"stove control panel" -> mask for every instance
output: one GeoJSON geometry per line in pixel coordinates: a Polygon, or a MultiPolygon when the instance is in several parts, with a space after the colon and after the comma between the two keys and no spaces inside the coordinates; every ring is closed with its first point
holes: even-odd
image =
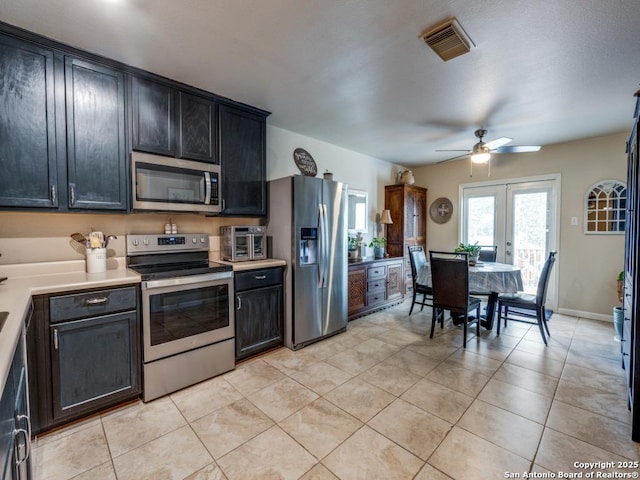
{"type": "Polygon", "coordinates": [[[126,236],[126,245],[127,255],[133,255],[157,253],[182,252],[195,251],[209,251],[209,235],[205,233],[200,234],[138,234],[126,236]]]}

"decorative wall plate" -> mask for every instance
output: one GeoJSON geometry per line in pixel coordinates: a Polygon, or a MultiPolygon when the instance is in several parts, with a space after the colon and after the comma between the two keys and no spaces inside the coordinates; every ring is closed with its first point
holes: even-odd
{"type": "Polygon", "coordinates": [[[451,202],[448,198],[444,197],[440,197],[435,200],[431,205],[429,211],[430,216],[432,220],[436,223],[441,224],[445,223],[450,220],[453,212],[453,206],[451,202]]]}
{"type": "Polygon", "coordinates": [[[303,175],[308,176],[315,177],[317,174],[317,167],[315,162],[312,156],[305,150],[301,148],[296,148],[293,153],[294,161],[299,169],[303,175]]]}

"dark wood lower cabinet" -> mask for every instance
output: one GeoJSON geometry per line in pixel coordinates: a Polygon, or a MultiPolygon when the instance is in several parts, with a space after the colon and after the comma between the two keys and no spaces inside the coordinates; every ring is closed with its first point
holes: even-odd
{"type": "Polygon", "coordinates": [[[351,320],[374,311],[394,305],[404,300],[404,287],[403,264],[404,260],[401,256],[383,259],[368,259],[362,262],[350,263],[348,267],[348,319],[351,320]]]}
{"type": "Polygon", "coordinates": [[[30,372],[29,383],[34,434],[38,433],[137,397],[141,392],[141,354],[140,349],[139,294],[138,285],[64,294],[34,296],[34,317],[27,332],[28,356],[30,372]]]}
{"type": "Polygon", "coordinates": [[[278,267],[244,271],[235,273],[236,305],[235,325],[236,339],[236,359],[240,360],[283,344],[283,322],[284,318],[283,287],[283,267],[278,267]]]}

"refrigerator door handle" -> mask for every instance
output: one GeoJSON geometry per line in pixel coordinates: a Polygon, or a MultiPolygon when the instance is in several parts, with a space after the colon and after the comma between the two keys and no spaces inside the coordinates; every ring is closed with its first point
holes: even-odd
{"type": "Polygon", "coordinates": [[[326,204],[323,204],[324,218],[323,233],[324,237],[323,242],[324,249],[323,256],[323,288],[328,288],[328,280],[329,260],[330,254],[329,249],[329,232],[328,219],[327,208],[326,204]]]}
{"type": "Polygon", "coordinates": [[[319,245],[317,262],[318,260],[318,288],[324,288],[324,264],[325,260],[324,255],[324,228],[325,224],[324,219],[324,213],[323,204],[318,204],[318,227],[319,231],[318,238],[319,245]]]}

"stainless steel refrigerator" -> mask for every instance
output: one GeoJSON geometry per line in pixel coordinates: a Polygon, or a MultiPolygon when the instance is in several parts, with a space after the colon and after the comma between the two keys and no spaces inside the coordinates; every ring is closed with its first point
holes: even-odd
{"type": "Polygon", "coordinates": [[[285,322],[284,327],[285,345],[293,350],[347,328],[347,316],[347,185],[343,183],[300,175],[269,181],[269,219],[266,234],[270,237],[272,257],[287,260],[285,284],[285,322]]]}

